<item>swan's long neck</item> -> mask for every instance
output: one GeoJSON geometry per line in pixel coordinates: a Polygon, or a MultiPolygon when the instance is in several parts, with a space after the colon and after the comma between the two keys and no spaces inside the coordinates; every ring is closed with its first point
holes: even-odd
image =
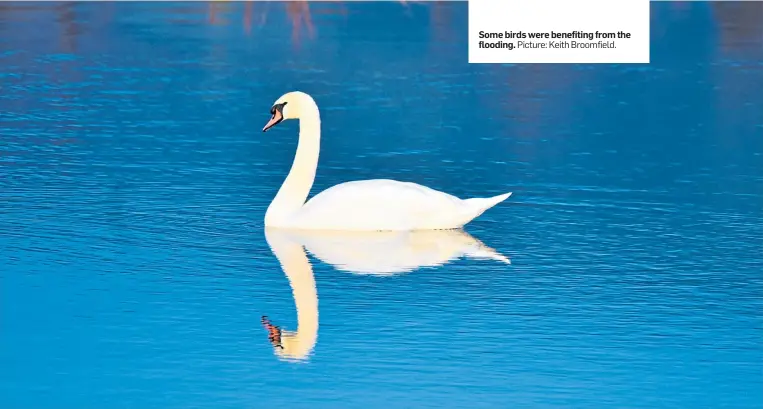
{"type": "Polygon", "coordinates": [[[268,208],[265,217],[265,225],[282,225],[287,224],[289,218],[303,206],[314,182],[318,163],[320,148],[320,116],[316,105],[302,108],[306,113],[299,118],[299,139],[296,154],[290,171],[280,189],[268,208]]]}

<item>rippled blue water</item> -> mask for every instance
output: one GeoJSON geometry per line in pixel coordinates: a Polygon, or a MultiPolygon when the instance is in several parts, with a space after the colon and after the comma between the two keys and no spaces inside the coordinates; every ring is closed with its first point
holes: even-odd
{"type": "Polygon", "coordinates": [[[333,3],[304,5],[203,3],[5,3],[0,6],[0,292],[0,406],[7,408],[260,408],[271,407],[310,408],[758,408],[762,407],[763,179],[763,50],[756,3],[656,3],[652,5],[652,65],[467,65],[466,60],[466,4],[333,3]],[[414,181],[464,197],[516,193],[467,227],[469,234],[511,259],[512,265],[464,256],[437,267],[439,253],[456,255],[476,242],[469,236],[402,237],[372,240],[265,237],[261,220],[289,168],[296,144],[296,124],[287,122],[267,134],[260,133],[274,99],[293,88],[312,93],[322,109],[325,131],[315,192],[346,180],[383,177],[414,181]],[[412,258],[431,260],[429,266],[404,273],[362,270],[412,258]],[[262,317],[281,331],[281,347],[271,345],[262,317]],[[301,244],[314,253],[307,264],[301,244]]]}

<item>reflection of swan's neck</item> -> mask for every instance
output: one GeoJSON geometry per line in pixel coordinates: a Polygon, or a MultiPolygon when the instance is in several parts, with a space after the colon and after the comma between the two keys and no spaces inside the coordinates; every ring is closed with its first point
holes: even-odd
{"type": "Polygon", "coordinates": [[[318,298],[316,285],[311,264],[301,244],[297,243],[285,236],[275,233],[266,232],[266,238],[273,252],[278,259],[281,266],[289,281],[293,294],[297,315],[297,332],[283,330],[280,339],[280,346],[275,349],[276,354],[284,358],[299,359],[307,359],[317,341],[319,320],[318,307],[318,298]]]}
{"type": "Polygon", "coordinates": [[[317,291],[313,274],[303,250],[302,253],[308,268],[294,271],[284,267],[292,289],[297,315],[297,332],[284,331],[281,341],[282,346],[281,355],[290,358],[303,359],[308,357],[317,341],[319,320],[317,291]]]}
{"type": "Polygon", "coordinates": [[[296,154],[290,171],[280,189],[268,208],[265,217],[266,225],[282,224],[284,219],[288,219],[291,214],[299,210],[305,202],[313,185],[317,169],[320,149],[320,116],[317,106],[313,103],[308,105],[304,101],[300,109],[303,113],[299,120],[299,139],[296,154]]]}

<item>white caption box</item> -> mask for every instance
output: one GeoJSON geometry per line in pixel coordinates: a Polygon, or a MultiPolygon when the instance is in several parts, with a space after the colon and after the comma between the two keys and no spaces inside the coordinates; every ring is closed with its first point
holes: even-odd
{"type": "Polygon", "coordinates": [[[468,63],[650,63],[650,0],[468,0],[468,63]]]}

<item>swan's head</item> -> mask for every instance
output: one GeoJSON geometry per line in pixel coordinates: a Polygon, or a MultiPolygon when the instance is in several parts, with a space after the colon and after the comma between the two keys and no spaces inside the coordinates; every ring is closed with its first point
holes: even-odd
{"type": "Polygon", "coordinates": [[[303,92],[298,91],[294,91],[285,94],[276,100],[270,110],[271,118],[263,128],[263,133],[284,120],[294,119],[298,119],[306,115],[311,114],[317,115],[317,105],[311,96],[303,92]]]}

